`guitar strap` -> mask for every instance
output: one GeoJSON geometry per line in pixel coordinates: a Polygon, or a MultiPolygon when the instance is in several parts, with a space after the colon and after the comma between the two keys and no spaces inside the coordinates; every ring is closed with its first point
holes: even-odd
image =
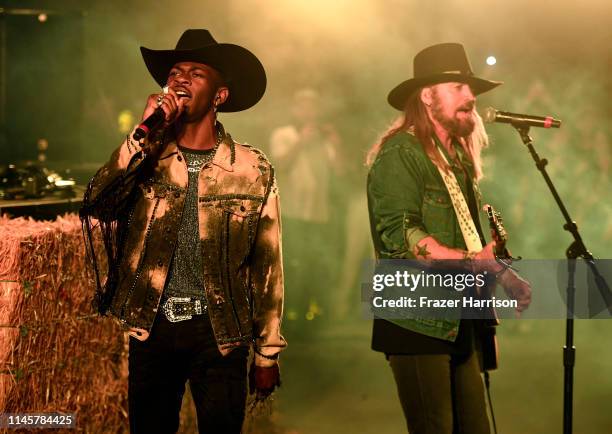
{"type": "MultiPolygon", "coordinates": [[[[451,200],[468,252],[478,252],[482,250],[483,246],[480,237],[466,201],[462,191],[459,185],[452,169],[447,172],[436,166],[443,180],[451,199],[451,200]]],[[[444,154],[436,143],[437,150],[446,163],[450,168],[450,165],[444,154]]]]}
{"type": "MultiPolygon", "coordinates": [[[[450,196],[460,227],[467,249],[471,252],[477,252],[482,250],[483,245],[467,203],[452,169],[447,174],[440,168],[436,166],[445,184],[450,196]]],[[[487,326],[484,329],[487,333],[488,339],[483,337],[483,346],[485,345],[484,341],[490,340],[492,347],[485,351],[494,353],[489,361],[482,360],[482,369],[484,373],[486,392],[495,434],[497,430],[490,392],[490,383],[489,370],[497,369],[497,342],[495,336],[495,328],[490,326],[497,325],[498,321],[494,319],[485,322],[479,321],[477,322],[487,326]]],[[[436,142],[436,147],[442,158],[450,168],[450,166],[445,156],[436,142]]],[[[467,181],[468,194],[470,194],[469,190],[472,186],[469,177],[469,173],[465,172],[467,181]]],[[[495,309],[492,314],[495,315],[495,309]]],[[[484,355],[485,349],[482,350],[484,355]]]]}

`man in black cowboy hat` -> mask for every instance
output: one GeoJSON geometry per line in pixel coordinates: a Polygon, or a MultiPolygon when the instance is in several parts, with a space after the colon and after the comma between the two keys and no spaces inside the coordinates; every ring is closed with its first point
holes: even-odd
{"type": "MultiPolygon", "coordinates": [[[[485,272],[503,286],[509,297],[517,301],[519,312],[527,308],[530,302],[531,287],[504,263],[495,262],[496,240],[486,244],[479,222],[480,196],[477,182],[482,176],[480,152],[488,141],[480,118],[475,110],[475,96],[502,84],[474,76],[462,44],[446,43],[427,47],[414,57],[414,78],[404,81],[390,92],[388,102],[403,114],[372,148],[369,154],[368,201],[372,235],[377,256],[381,259],[400,258],[422,260],[430,264],[437,260],[456,260],[455,267],[466,272],[485,272]]],[[[372,349],[385,353],[392,369],[410,434],[490,433],[480,369],[481,345],[480,341],[482,321],[463,319],[436,319],[411,317],[385,320],[378,318],[374,320],[372,349]]]]}
{"type": "MultiPolygon", "coordinates": [[[[233,141],[217,120],[217,113],[242,111],[255,105],[265,92],[266,76],[260,61],[249,51],[237,45],[217,43],[207,30],[186,30],[173,50],[141,49],[147,68],[164,92],[149,96],[142,119],[162,109],[165,122],[138,142],[130,135],[90,182],[81,214],[91,241],[93,227],[91,217],[95,217],[102,229],[109,267],[105,282],[98,284],[95,305],[102,314],[109,313],[129,330],[129,416],[132,433],[176,433],[185,384],[188,379],[196,407],[200,433],[240,433],[245,411],[248,348],[254,349],[254,360],[250,373],[250,390],[263,400],[279,385],[278,354],[286,344],[280,333],[283,299],[283,287],[279,203],[273,167],[259,150],[233,141]]],[[[97,275],[98,263],[92,255],[97,275]]]]}

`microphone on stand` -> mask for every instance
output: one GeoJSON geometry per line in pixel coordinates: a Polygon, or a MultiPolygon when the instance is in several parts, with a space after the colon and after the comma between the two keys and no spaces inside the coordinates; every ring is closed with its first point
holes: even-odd
{"type": "Polygon", "coordinates": [[[550,116],[537,116],[500,111],[497,110],[489,106],[484,112],[483,120],[488,123],[498,122],[499,123],[508,123],[517,126],[529,126],[547,128],[559,128],[561,125],[561,121],[550,116]]]}

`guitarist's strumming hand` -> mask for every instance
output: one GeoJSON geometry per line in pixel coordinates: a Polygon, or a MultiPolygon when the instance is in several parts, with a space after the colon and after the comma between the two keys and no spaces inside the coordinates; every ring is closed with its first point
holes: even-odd
{"type": "Polygon", "coordinates": [[[517,301],[518,305],[516,309],[516,317],[520,318],[521,312],[528,308],[528,307],[531,302],[531,287],[529,282],[523,279],[512,269],[507,269],[501,273],[497,280],[498,283],[501,284],[509,298],[517,301]]]}
{"type": "Polygon", "coordinates": [[[513,270],[509,268],[507,269],[495,260],[495,253],[498,246],[498,241],[492,241],[486,245],[483,249],[474,256],[476,268],[480,271],[486,271],[497,276],[497,281],[504,289],[509,298],[517,301],[518,305],[516,309],[516,317],[520,317],[521,312],[528,308],[531,301],[531,287],[529,282],[522,278],[513,270]]]}
{"type": "Polygon", "coordinates": [[[492,241],[487,244],[478,252],[474,254],[473,258],[475,261],[474,265],[475,271],[480,272],[486,272],[497,275],[499,272],[503,271],[504,267],[496,261],[495,252],[497,248],[497,244],[496,241],[492,241]]]}

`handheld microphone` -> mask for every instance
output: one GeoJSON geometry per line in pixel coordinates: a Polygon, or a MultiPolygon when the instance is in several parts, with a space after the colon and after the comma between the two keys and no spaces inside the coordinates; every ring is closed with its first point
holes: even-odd
{"type": "Polygon", "coordinates": [[[561,121],[550,116],[543,117],[530,115],[499,111],[489,106],[484,112],[483,120],[488,123],[498,122],[499,123],[508,123],[517,126],[530,126],[546,128],[559,128],[561,125],[561,121]]]}
{"type": "Polygon", "coordinates": [[[165,119],[165,113],[162,108],[157,108],[153,113],[140,123],[133,134],[133,139],[138,141],[142,139],[148,135],[150,131],[158,127],[165,119]]]}

